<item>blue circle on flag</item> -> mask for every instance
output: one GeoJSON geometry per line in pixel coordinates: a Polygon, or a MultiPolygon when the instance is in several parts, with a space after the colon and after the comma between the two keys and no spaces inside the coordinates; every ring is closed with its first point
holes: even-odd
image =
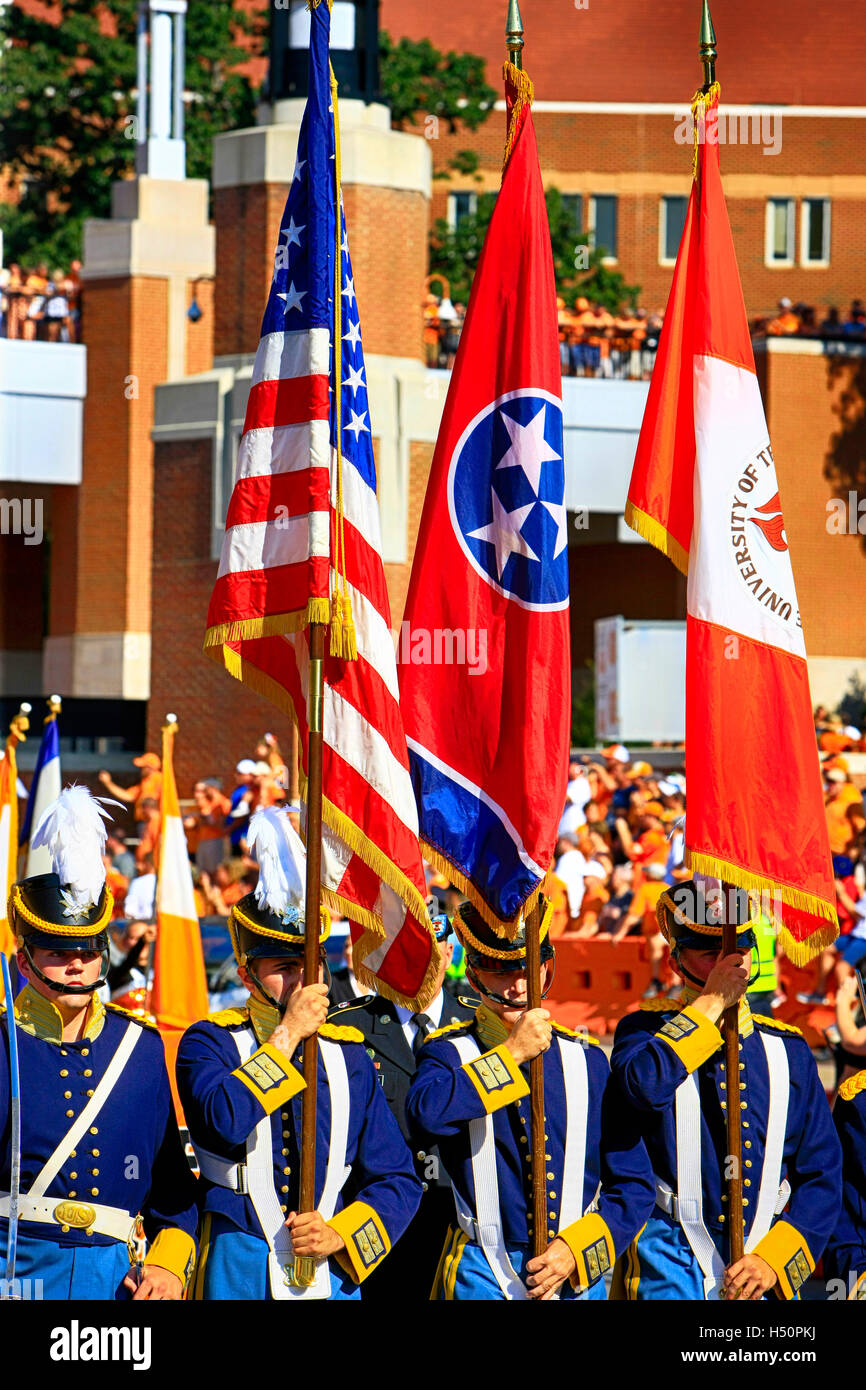
{"type": "Polygon", "coordinates": [[[560,609],[568,604],[568,554],[564,480],[562,408],[560,400],[545,390],[529,388],[505,393],[486,407],[466,427],[452,455],[448,478],[449,510],[456,537],[471,566],[500,593],[529,609],[560,609]]]}

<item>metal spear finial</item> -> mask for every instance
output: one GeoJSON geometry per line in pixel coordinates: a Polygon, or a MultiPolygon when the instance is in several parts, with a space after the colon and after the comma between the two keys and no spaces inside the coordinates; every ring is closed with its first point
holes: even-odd
{"type": "Polygon", "coordinates": [[[699,57],[704,69],[704,85],[703,90],[707,91],[715,81],[715,63],[717,56],[716,39],[709,8],[708,0],[702,0],[702,9],[699,48],[699,57]]]}
{"type": "Polygon", "coordinates": [[[508,59],[518,70],[522,69],[522,52],[524,45],[524,29],[519,7],[518,0],[509,0],[505,34],[508,59]]]}

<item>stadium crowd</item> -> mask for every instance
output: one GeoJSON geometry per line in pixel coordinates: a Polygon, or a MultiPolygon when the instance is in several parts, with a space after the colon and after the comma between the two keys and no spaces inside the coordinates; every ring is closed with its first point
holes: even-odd
{"type": "Polygon", "coordinates": [[[47,265],[42,263],[33,269],[24,269],[16,262],[0,269],[0,337],[51,342],[81,342],[81,260],[73,260],[68,271],[57,269],[50,273],[47,265]]]}

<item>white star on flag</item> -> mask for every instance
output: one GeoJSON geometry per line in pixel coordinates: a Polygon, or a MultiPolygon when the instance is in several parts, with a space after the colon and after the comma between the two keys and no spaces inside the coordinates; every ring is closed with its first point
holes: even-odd
{"type": "Polygon", "coordinates": [[[341,292],[341,295],[347,297],[347,302],[350,307],[355,303],[355,296],[353,278],[347,277],[346,282],[341,292]]]}
{"type": "Polygon", "coordinates": [[[510,447],[497,465],[497,469],[515,466],[522,468],[537,498],[539,493],[541,468],[545,461],[559,461],[561,456],[555,452],[544,438],[545,408],[543,403],[535,416],[524,426],[503,411],[499,412],[510,438],[510,447]]]}
{"type": "Polygon", "coordinates": [[[364,423],[367,414],[366,410],[358,414],[352,408],[351,413],[352,419],[343,427],[348,431],[352,431],[357,441],[360,432],[370,432],[368,426],[364,423]]]}
{"type": "Polygon", "coordinates": [[[352,347],[357,346],[360,340],[360,327],[359,322],[352,323],[350,322],[348,326],[348,332],[343,335],[343,341],[348,341],[352,347]]]}
{"type": "Polygon", "coordinates": [[[495,490],[491,489],[493,512],[493,521],[487,525],[469,533],[469,537],[487,541],[494,545],[496,552],[498,575],[500,582],[512,553],[522,554],[531,560],[540,560],[527,541],[520,533],[520,529],[536,503],[531,503],[508,512],[501,502],[495,490]]]}
{"type": "Polygon", "coordinates": [[[281,229],[280,235],[286,237],[286,249],[294,243],[300,247],[301,243],[299,233],[305,230],[306,223],[300,226],[296,225],[292,216],[289,226],[281,229]]]}
{"type": "Polygon", "coordinates": [[[287,317],[291,309],[295,309],[302,313],[302,298],[309,292],[296,290],[293,281],[289,286],[287,293],[279,293],[279,297],[285,301],[285,308],[284,312],[287,317]]]}
{"type": "Polygon", "coordinates": [[[294,169],[292,182],[300,179],[302,170],[307,161],[305,160],[296,159],[296,164],[294,169]]]}
{"type": "Polygon", "coordinates": [[[557,535],[553,555],[553,559],[557,558],[560,553],[567,548],[567,532],[566,505],[543,500],[542,505],[549,513],[556,523],[557,527],[557,535]]]}
{"type": "Polygon", "coordinates": [[[359,387],[364,387],[366,384],[363,377],[363,366],[359,369],[350,366],[348,379],[344,380],[343,385],[352,390],[354,395],[359,387]]]}
{"type": "Polygon", "coordinates": [[[344,226],[343,233],[343,237],[340,248],[342,253],[348,256],[349,250],[347,232],[344,226]]]}

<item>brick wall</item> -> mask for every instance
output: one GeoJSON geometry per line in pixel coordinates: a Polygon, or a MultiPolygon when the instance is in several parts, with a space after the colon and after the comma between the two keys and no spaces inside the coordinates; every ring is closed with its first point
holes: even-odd
{"type": "Polygon", "coordinates": [[[837,496],[847,502],[849,489],[866,499],[866,358],[845,359],[816,355],[767,353],[765,398],[807,650],[811,656],[851,657],[862,660],[866,651],[866,537],[858,534],[833,534],[827,530],[827,502],[837,496]]]}
{"type": "Polygon", "coordinates": [[[75,540],[65,535],[53,571],[52,632],[149,631],[152,512],[152,457],[153,389],[167,375],[167,281],[142,277],[88,282],[88,393],[84,409],[83,482],[75,501],[62,495],[59,512],[66,525],[75,525],[75,540]],[[58,589],[75,574],[74,613],[68,596],[58,589]],[[65,568],[71,557],[74,568],[65,568]]]}
{"type": "Polygon", "coordinates": [[[575,671],[581,670],[587,660],[594,660],[594,620],[620,614],[630,619],[685,620],[685,579],[666,557],[648,544],[608,542],[569,547],[570,617],[572,666],[575,671]]]}
{"type": "Polygon", "coordinates": [[[202,653],[208,605],[218,568],[210,557],[212,456],[210,440],[161,443],[155,449],[154,486],[153,604],[151,697],[148,707],[147,746],[158,750],[163,719],[170,710],[178,715],[179,731],[176,746],[176,770],[180,797],[190,796],[196,779],[206,776],[221,776],[226,792],[233,786],[233,769],[241,757],[251,757],[256,743],[266,731],[274,731],[285,751],[290,745],[289,720],[265,700],[248,690],[202,653]]]}
{"type": "MultiPolygon", "coordinates": [[[[422,325],[421,290],[427,267],[427,201],[420,192],[345,184],[344,201],[365,352],[420,358],[422,325]]],[[[271,282],[274,252],[289,185],[269,184],[218,189],[214,193],[217,281],[215,354],[254,353],[259,340],[261,321],[271,282]]]]}
{"type": "Polygon", "coordinates": [[[201,279],[187,284],[187,309],[192,303],[194,288],[196,301],[203,315],[196,324],[187,319],[185,327],[185,373],[189,375],[209,370],[213,364],[215,325],[215,282],[211,279],[201,279]]]}

